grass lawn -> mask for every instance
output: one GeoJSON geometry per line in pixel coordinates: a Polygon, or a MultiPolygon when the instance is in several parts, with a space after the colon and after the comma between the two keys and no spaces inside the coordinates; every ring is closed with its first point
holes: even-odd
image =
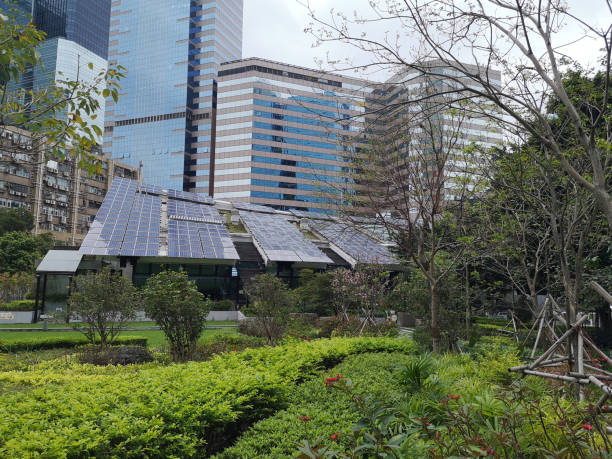
{"type": "MultiPolygon", "coordinates": [[[[0,334],[0,341],[7,341],[7,342],[32,338],[42,338],[52,336],[74,337],[83,336],[80,332],[74,331],[66,331],[56,332],[40,331],[22,332],[2,331],[0,334]]],[[[126,336],[141,336],[148,339],[148,344],[150,348],[159,348],[168,344],[162,331],[158,330],[139,330],[137,331],[125,331],[121,333],[126,336]]],[[[200,342],[204,342],[214,336],[236,334],[239,332],[234,328],[228,328],[226,329],[208,329],[203,332],[200,342]]]]}
{"type": "MultiPolygon", "coordinates": [[[[35,324],[0,324],[0,329],[5,328],[23,328],[42,329],[44,323],[40,322],[35,324]]],[[[130,328],[145,327],[153,327],[157,325],[153,322],[129,322],[125,325],[130,328]]],[[[212,322],[207,322],[207,326],[234,325],[238,324],[233,321],[210,321],[212,322]]],[[[63,323],[49,323],[47,328],[66,328],[70,326],[70,325],[63,323]]]]}

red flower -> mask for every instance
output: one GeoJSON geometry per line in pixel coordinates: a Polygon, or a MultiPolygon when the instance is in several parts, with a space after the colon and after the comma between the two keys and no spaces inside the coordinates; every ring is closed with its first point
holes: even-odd
{"type": "Polygon", "coordinates": [[[460,395],[455,395],[451,394],[450,393],[449,398],[453,400],[458,400],[460,399],[460,395]]]}
{"type": "Polygon", "coordinates": [[[338,434],[337,432],[333,434],[329,437],[333,440],[336,440],[338,438],[338,434]]]}
{"type": "Polygon", "coordinates": [[[593,429],[592,425],[591,425],[587,423],[586,423],[582,426],[585,430],[589,430],[589,431],[593,429]]]}
{"type": "Polygon", "coordinates": [[[337,377],[331,377],[326,379],[325,384],[327,386],[334,383],[335,382],[337,382],[339,378],[337,377]]]}
{"type": "Polygon", "coordinates": [[[341,379],[344,378],[339,372],[337,375],[337,379],[341,379]]]}
{"type": "Polygon", "coordinates": [[[304,422],[312,421],[311,420],[311,418],[307,416],[300,416],[298,419],[304,422]]]}

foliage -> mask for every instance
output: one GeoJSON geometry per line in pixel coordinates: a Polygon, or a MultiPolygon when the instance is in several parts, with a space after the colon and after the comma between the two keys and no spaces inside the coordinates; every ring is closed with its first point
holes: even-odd
{"type": "Polygon", "coordinates": [[[100,366],[111,365],[122,365],[146,363],[154,360],[153,354],[145,347],[141,346],[112,346],[101,349],[97,347],[90,346],[78,353],[77,357],[80,363],[87,363],[100,366]]]}
{"type": "MultiPolygon", "coordinates": [[[[352,425],[358,421],[360,417],[350,398],[345,394],[332,390],[327,390],[325,386],[325,377],[318,375],[295,388],[289,397],[289,405],[283,410],[270,417],[255,424],[233,445],[218,455],[218,459],[275,457],[276,458],[295,457],[296,445],[300,444],[303,438],[313,438],[324,437],[328,439],[338,431],[350,430],[352,425]]],[[[401,353],[391,353],[382,355],[378,353],[368,353],[350,357],[326,373],[335,378],[339,373],[345,378],[353,381],[355,390],[359,395],[371,395],[393,401],[401,400],[403,390],[394,377],[397,367],[410,361],[411,356],[401,353]]],[[[343,442],[339,437],[337,443],[343,442]]]]}
{"type": "Polygon", "coordinates": [[[359,264],[353,269],[340,268],[331,272],[331,285],[337,316],[342,320],[348,321],[351,314],[362,316],[364,320],[356,326],[360,334],[367,325],[375,325],[375,316],[381,313],[390,286],[389,273],[382,265],[374,264],[359,264]]]}
{"type": "Polygon", "coordinates": [[[194,352],[192,359],[196,361],[206,361],[216,355],[231,352],[239,352],[249,348],[263,347],[267,341],[261,338],[250,336],[236,335],[222,336],[217,336],[213,339],[198,343],[194,352]]]}
{"type": "Polygon", "coordinates": [[[6,208],[0,208],[0,235],[9,232],[17,231],[22,232],[27,232],[31,231],[34,225],[33,215],[30,211],[23,207],[10,209],[6,208]]]}
{"type": "Polygon", "coordinates": [[[270,344],[274,344],[282,337],[289,319],[289,313],[292,309],[294,300],[292,293],[281,279],[271,274],[260,274],[252,278],[250,285],[245,289],[252,304],[251,309],[255,316],[256,325],[270,344]]]}
{"type": "Polygon", "coordinates": [[[34,311],[35,307],[35,300],[16,300],[6,303],[0,303],[0,311],[34,311]]]}
{"type": "Polygon", "coordinates": [[[5,273],[11,273],[22,272],[31,273],[34,269],[36,260],[43,257],[46,253],[53,245],[53,241],[52,236],[48,233],[37,236],[31,236],[23,232],[9,232],[0,236],[0,265],[5,273]]]}
{"type": "Polygon", "coordinates": [[[301,269],[299,276],[299,287],[294,290],[301,312],[311,312],[323,316],[327,316],[333,314],[333,291],[331,285],[331,279],[332,275],[330,272],[320,273],[315,273],[310,269],[301,269]]]}
{"type": "MultiPolygon", "coordinates": [[[[0,9],[0,126],[14,126],[25,130],[30,133],[34,151],[41,151],[63,160],[67,151],[79,159],[79,166],[87,166],[91,174],[100,169],[91,152],[95,144],[101,143],[102,131],[98,126],[92,123],[101,107],[101,102],[105,98],[110,97],[117,101],[119,92],[119,81],[124,75],[124,69],[120,67],[111,67],[100,71],[90,83],[84,82],[77,77],[76,81],[59,80],[53,85],[32,88],[20,87],[21,80],[27,77],[33,69],[42,68],[42,62],[38,47],[45,39],[45,33],[36,29],[29,17],[23,17],[18,10],[4,7],[0,9]]],[[[88,63],[89,70],[93,70],[93,63],[88,63]]]]}
{"type": "Polygon", "coordinates": [[[31,274],[24,272],[18,272],[14,273],[0,273],[0,302],[7,302],[24,299],[29,291],[32,287],[34,279],[31,274]]]}
{"type": "MultiPolygon", "coordinates": [[[[460,282],[452,271],[448,273],[445,283],[439,284],[438,289],[440,315],[438,321],[440,336],[440,347],[445,350],[456,349],[458,339],[465,339],[465,310],[461,301],[460,282]]],[[[404,294],[410,298],[410,304],[405,308],[416,317],[424,319],[425,325],[419,328],[415,336],[419,337],[418,342],[428,347],[428,342],[431,342],[430,309],[431,295],[429,285],[423,274],[417,270],[410,273],[406,280],[395,287],[404,289],[404,294]]]]}
{"type": "Polygon", "coordinates": [[[236,306],[234,302],[232,300],[227,299],[223,300],[215,301],[211,302],[211,310],[214,311],[232,311],[236,310],[236,306]]]}
{"type": "Polygon", "coordinates": [[[278,346],[247,350],[241,353],[228,353],[213,357],[210,361],[160,366],[97,367],[61,362],[39,365],[31,371],[0,373],[0,390],[3,416],[0,420],[0,455],[9,458],[32,456],[61,457],[204,457],[233,441],[240,430],[286,406],[292,388],[296,383],[311,378],[323,368],[335,365],[348,356],[370,352],[411,352],[416,348],[410,340],[360,338],[294,342],[278,346]]]}
{"type": "MultiPolygon", "coordinates": [[[[29,338],[27,332],[20,332],[24,335],[21,339],[0,340],[0,350],[3,352],[16,352],[33,351],[46,349],[69,348],[74,348],[78,346],[82,346],[90,343],[89,339],[80,336],[74,337],[58,336],[54,336],[49,332],[50,336],[29,338]]],[[[114,341],[115,344],[142,346],[147,346],[147,339],[139,336],[119,336],[114,341]]],[[[99,343],[99,339],[96,339],[96,343],[99,343]]]]}
{"type": "Polygon", "coordinates": [[[204,330],[206,318],[211,308],[210,299],[204,300],[202,295],[198,290],[195,282],[189,280],[186,273],[168,270],[159,273],[147,279],[143,292],[144,308],[147,315],[157,323],[165,334],[170,346],[170,352],[174,361],[185,361],[191,357],[198,339],[204,330]]]}
{"type": "Polygon", "coordinates": [[[131,281],[120,273],[114,273],[110,266],[106,266],[99,273],[90,273],[77,276],[74,282],[74,289],[68,301],[71,318],[80,321],[73,324],[74,329],[83,333],[92,344],[98,339],[101,349],[112,343],[128,321],[133,320],[139,303],[139,295],[131,281]]]}

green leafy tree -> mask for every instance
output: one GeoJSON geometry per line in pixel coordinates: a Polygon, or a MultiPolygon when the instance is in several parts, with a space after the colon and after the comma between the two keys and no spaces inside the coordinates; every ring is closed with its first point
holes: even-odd
{"type": "Polygon", "coordinates": [[[8,209],[4,208],[0,209],[0,235],[8,232],[17,231],[27,232],[31,231],[34,225],[33,216],[31,212],[23,207],[12,209],[8,209]]]}
{"type": "Polygon", "coordinates": [[[299,275],[299,287],[294,290],[303,312],[313,312],[322,315],[329,315],[333,314],[333,293],[331,285],[331,273],[315,273],[310,269],[302,269],[299,275]]]}
{"type": "Polygon", "coordinates": [[[47,233],[37,236],[32,236],[20,231],[12,231],[4,234],[0,236],[0,269],[4,272],[8,273],[23,272],[33,272],[36,260],[42,257],[52,246],[52,240],[51,235],[47,233]]]}
{"type": "Polygon", "coordinates": [[[129,279],[114,271],[107,265],[100,272],[80,275],[75,278],[74,290],[69,299],[69,305],[71,318],[80,321],[75,323],[74,328],[83,333],[93,345],[99,337],[100,348],[104,348],[112,343],[128,321],[134,320],[140,297],[137,290],[129,279]]]}
{"type": "Polygon", "coordinates": [[[175,361],[186,361],[192,356],[198,340],[205,328],[205,322],[212,305],[209,299],[204,300],[203,296],[198,290],[195,282],[189,280],[186,273],[168,270],[158,273],[147,280],[143,292],[144,309],[147,315],[157,323],[165,334],[170,346],[171,357],[175,361]]]}
{"type": "Polygon", "coordinates": [[[259,274],[253,278],[250,284],[247,288],[247,294],[252,304],[251,309],[255,315],[257,324],[264,334],[269,344],[273,345],[282,337],[289,319],[289,314],[293,308],[294,300],[294,296],[283,281],[275,276],[270,274],[259,274]]]}
{"type": "MultiPolygon", "coordinates": [[[[102,132],[100,128],[91,122],[96,118],[96,113],[101,107],[101,98],[112,97],[116,102],[119,92],[119,81],[124,75],[124,69],[120,67],[111,67],[102,71],[90,82],[85,82],[77,76],[76,80],[61,80],[43,87],[28,88],[20,84],[20,80],[43,64],[37,47],[45,40],[45,33],[37,29],[34,24],[17,9],[5,5],[0,8],[0,126],[11,126],[23,129],[30,133],[34,151],[42,151],[47,155],[63,159],[68,152],[79,160],[79,165],[88,168],[91,174],[100,167],[93,161],[92,148],[101,142],[102,132]]],[[[89,68],[93,70],[93,63],[88,63],[89,68]]]]}

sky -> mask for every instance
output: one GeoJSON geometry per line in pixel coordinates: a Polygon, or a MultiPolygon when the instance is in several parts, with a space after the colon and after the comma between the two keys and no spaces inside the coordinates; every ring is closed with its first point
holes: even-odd
{"type": "MultiPolygon", "coordinates": [[[[304,6],[300,5],[308,0],[244,0],[244,18],[243,57],[259,57],[300,66],[319,69],[321,65],[317,60],[323,60],[325,69],[329,70],[330,66],[326,64],[328,58],[336,60],[350,56],[358,64],[367,63],[371,57],[357,51],[353,48],[339,43],[313,48],[314,38],[303,31],[311,21],[304,6]]],[[[604,0],[568,0],[570,11],[580,17],[602,25],[612,23],[612,14],[608,9],[604,0]]],[[[330,18],[330,10],[341,11],[352,17],[354,11],[362,15],[371,13],[368,0],[310,0],[311,5],[317,13],[326,18],[330,18]]],[[[579,57],[584,65],[595,64],[598,54],[597,47],[583,41],[567,48],[570,55],[579,57]]],[[[392,23],[379,23],[370,24],[365,30],[371,36],[382,38],[387,30],[398,29],[392,23]]],[[[401,41],[406,53],[416,44],[412,37],[402,36],[401,41]]],[[[375,80],[379,79],[375,72],[367,76],[375,80]]]]}

